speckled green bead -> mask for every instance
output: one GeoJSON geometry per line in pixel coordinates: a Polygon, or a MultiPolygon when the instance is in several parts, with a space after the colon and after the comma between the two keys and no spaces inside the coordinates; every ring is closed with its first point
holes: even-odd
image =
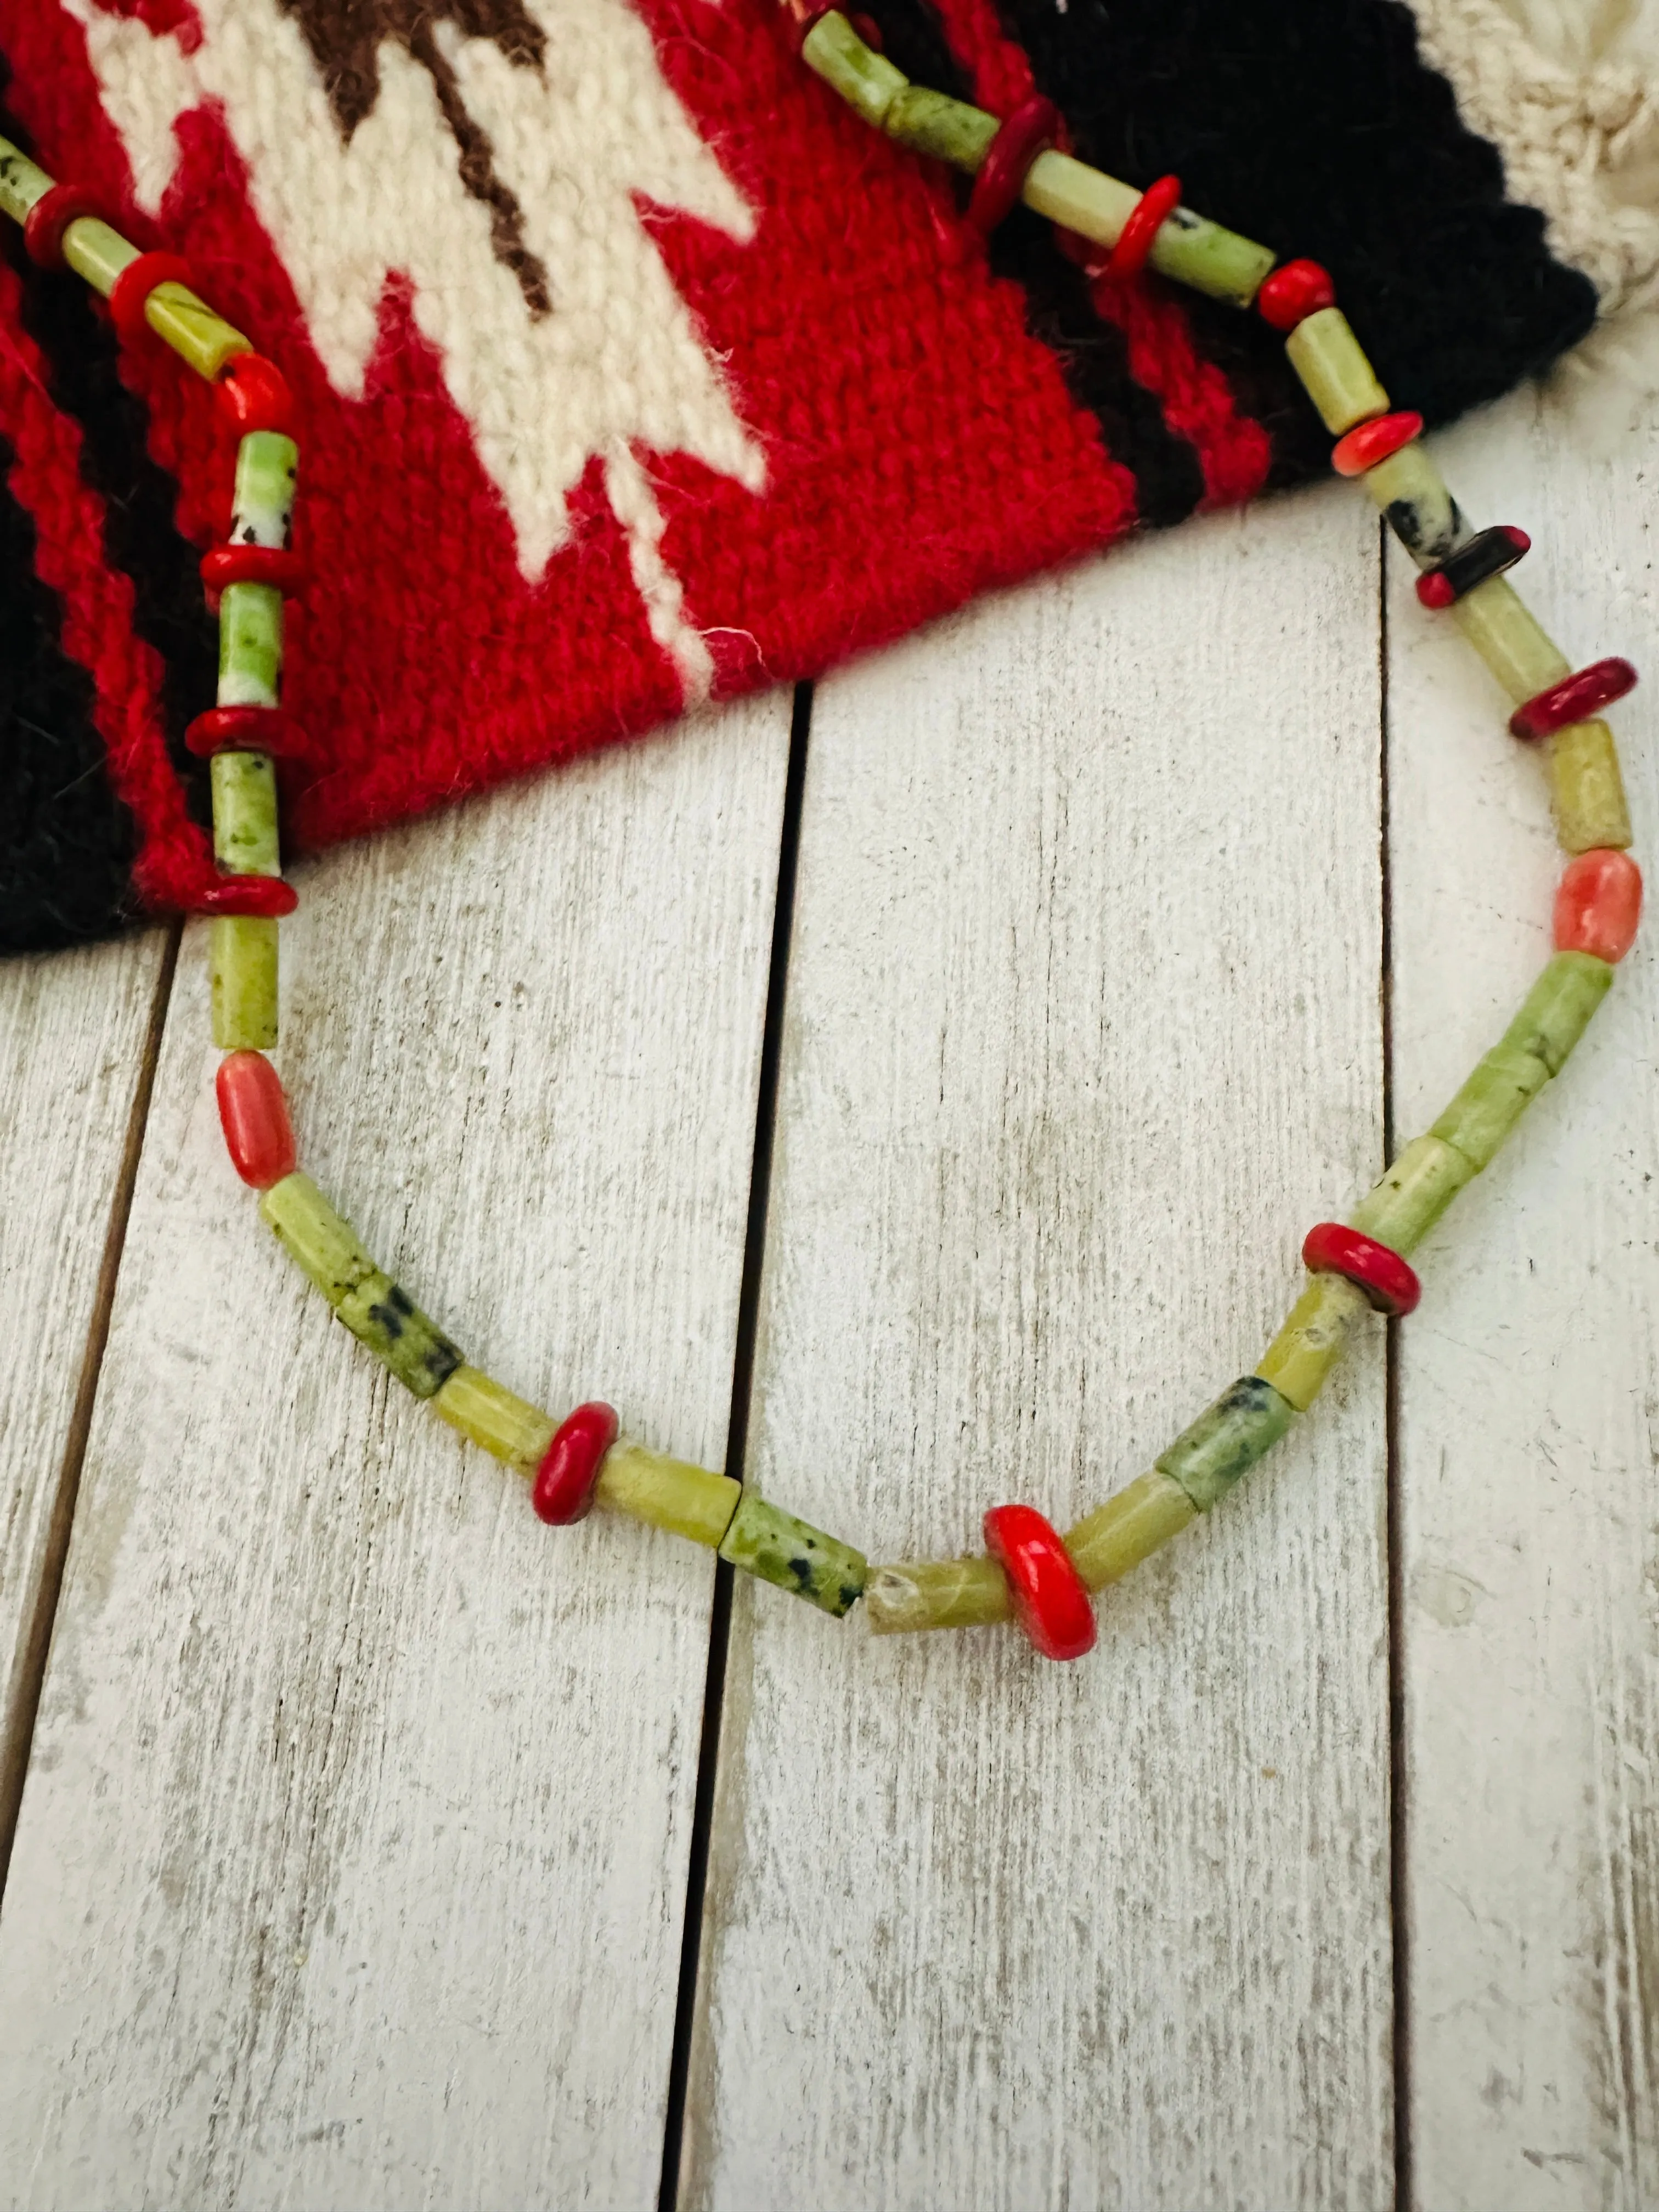
{"type": "Polygon", "coordinates": [[[220,599],[220,656],[218,704],[269,707],[278,704],[283,642],[283,604],[280,590],[258,582],[227,585],[220,599]]]}
{"type": "Polygon", "coordinates": [[[863,1554],[749,1492],[744,1492],[719,1548],[720,1556],[743,1571],[805,1598],[834,1615],[843,1615],[862,1594],[868,1566],[863,1554]]]}
{"type": "Polygon", "coordinates": [[[1420,439],[1414,439],[1361,476],[1361,481],[1386,518],[1395,537],[1420,568],[1427,569],[1443,561],[1473,534],[1469,525],[1420,439]]]}
{"type": "Polygon", "coordinates": [[[1550,1070],[1534,1053],[1502,1042],[1483,1056],[1468,1079],[1431,1127],[1430,1134],[1456,1149],[1477,1171],[1485,1170],[1517,1123],[1532,1100],[1550,1079],[1550,1070]]]}
{"type": "Polygon", "coordinates": [[[231,872],[276,876],[281,872],[276,793],[273,763],[268,755],[252,751],[226,750],[213,756],[210,774],[215,855],[222,868],[231,872]]]}
{"type": "Polygon", "coordinates": [[[1610,964],[1587,952],[1559,951],[1546,966],[1501,1041],[1504,1047],[1537,1056],[1553,1076],[1559,1074],[1610,987],[1613,972],[1610,964]]]}
{"type": "Polygon", "coordinates": [[[53,179],[9,141],[0,137],[0,210],[21,225],[40,198],[52,186],[53,179]]]}
{"type": "Polygon", "coordinates": [[[221,1050],[252,1049],[269,1052],[277,1043],[279,1030],[279,941],[277,921],[268,917],[219,915],[210,922],[209,955],[212,1038],[221,1050]]]}
{"type": "Polygon", "coordinates": [[[283,433],[255,430],[240,441],[236,464],[229,542],[283,550],[289,544],[297,484],[298,449],[295,441],[283,433]]]}
{"type": "Polygon", "coordinates": [[[1316,311],[1295,327],[1285,343],[1287,357],[1331,434],[1338,435],[1389,410],[1389,399],[1340,309],[1334,307],[1316,311]]]}
{"type": "Polygon", "coordinates": [[[802,59],[865,121],[878,128],[883,127],[887,110],[895,97],[908,86],[908,80],[895,66],[865,44],[845,15],[833,9],[818,18],[801,45],[802,59]]]}
{"type": "Polygon", "coordinates": [[[461,1352],[386,1273],[375,1267],[334,1304],[339,1321],[384,1363],[391,1373],[418,1398],[431,1399],[463,1364],[461,1352]]]}
{"type": "Polygon", "coordinates": [[[1403,1255],[1410,1251],[1437,1221],[1455,1196],[1478,1172],[1467,1157],[1438,1138],[1425,1134],[1407,1144],[1383,1176],[1350,1214],[1347,1224],[1403,1255]]]}
{"type": "Polygon", "coordinates": [[[1155,1461],[1156,1468],[1180,1485],[1199,1512],[1209,1510],[1284,1434],[1295,1419],[1295,1409],[1268,1383],[1252,1375],[1238,1380],[1155,1461]]]}

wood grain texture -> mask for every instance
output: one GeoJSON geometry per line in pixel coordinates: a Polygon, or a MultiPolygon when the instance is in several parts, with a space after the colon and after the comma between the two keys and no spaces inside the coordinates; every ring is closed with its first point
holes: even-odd
{"type": "MultiPolygon", "coordinates": [[[[1142,1470],[1216,1392],[1252,1365],[1297,1286],[1300,1230],[1364,1187],[1381,1147],[1378,567],[1375,520],[1335,491],[1208,522],[978,609],[818,689],[809,760],[749,1460],[762,1490],[884,1559],[969,1549],[988,1504],[1028,1498],[1061,1524],[1142,1470]]],[[[726,2212],[798,2201],[875,2208],[1384,2206],[1392,2200],[1382,1346],[1373,1338],[1318,1413],[1212,1518],[1102,1601],[1098,1651],[1070,1669],[1041,1662],[1006,1629],[878,1643],[738,1580],[721,1751],[681,2203],[726,2212]]]]}
{"type": "MultiPolygon", "coordinates": [[[[23,1755],[34,1674],[27,1652],[51,1548],[52,1523],[117,1188],[166,940],[163,930],[111,945],[0,964],[0,1147],[5,1164],[0,1203],[0,1776],[23,1755]]],[[[0,1789],[0,1824],[11,1792],[0,1789]]]]}
{"type": "MultiPolygon", "coordinates": [[[[707,1644],[711,1556],[627,1523],[550,1532],[530,1514],[524,1486],[394,1385],[289,1267],[224,1161],[212,1102],[202,943],[187,937],[160,1070],[0,1936],[0,2197],[8,2205],[342,2207],[655,2203],[707,1644]]],[[[306,1161],[408,1289],[482,1364],[551,1407],[602,1394],[663,1447],[720,1464],[729,1401],[790,708],[779,695],[304,870],[289,954],[285,1064],[306,1161]]]]}
{"type": "MultiPolygon", "coordinates": [[[[1580,2207],[1631,2212],[1659,2201],[1659,977],[1649,926],[1583,1045],[1485,1177],[1462,1197],[1419,1256],[1425,1301],[1401,1335],[1401,1397],[1413,2153],[1419,2203],[1516,2212],[1580,2207]]],[[[1396,1087],[1401,1132],[1423,1126],[1502,1026],[1547,953],[1551,898],[1559,867],[1538,767],[1504,732],[1505,704],[1451,631],[1423,616],[1396,574],[1390,627],[1396,1087]]],[[[1650,681],[1615,710],[1642,859],[1659,823],[1653,657],[1658,617],[1659,434],[1634,438],[1606,461],[1590,461],[1538,423],[1521,398],[1441,443],[1442,465],[1472,514],[1522,525],[1534,542],[1516,581],[1575,664],[1625,652],[1650,681]]]]}

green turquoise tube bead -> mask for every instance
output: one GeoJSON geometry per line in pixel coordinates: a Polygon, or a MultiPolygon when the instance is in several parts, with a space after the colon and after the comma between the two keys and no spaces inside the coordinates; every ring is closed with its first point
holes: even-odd
{"type": "Polygon", "coordinates": [[[0,210],[21,224],[43,194],[52,188],[53,179],[9,141],[0,137],[0,210]]]}
{"type": "Polygon", "coordinates": [[[1610,987],[1613,971],[1610,964],[1586,952],[1559,951],[1548,963],[1503,1037],[1503,1047],[1535,1055],[1553,1076],[1559,1074],[1610,987]]]}
{"type": "Polygon", "coordinates": [[[1155,1461],[1156,1468],[1179,1484],[1199,1512],[1208,1511],[1285,1433],[1295,1418],[1295,1408],[1270,1384],[1253,1375],[1238,1380],[1155,1461]]]}
{"type": "MultiPolygon", "coordinates": [[[[1200,292],[1242,307],[1249,305],[1275,261],[1272,251],[1187,209],[1176,208],[1158,228],[1149,262],[1158,273],[1200,292]]],[[[1026,204],[1041,216],[1108,249],[1115,243],[1142,196],[1139,190],[1054,149],[1041,153],[1027,172],[1022,195],[1026,204]]]]}
{"type": "Polygon", "coordinates": [[[272,760],[263,753],[227,750],[213,756],[210,770],[215,855],[222,868],[232,872],[275,876],[281,873],[276,781],[272,760]]]}
{"type": "Polygon", "coordinates": [[[983,111],[942,94],[910,84],[893,96],[884,114],[882,128],[896,141],[922,155],[942,161],[970,173],[978,169],[999,127],[996,118],[983,111]]]}
{"type": "Polygon", "coordinates": [[[1485,1054],[1468,1079],[1431,1127],[1429,1133],[1459,1152],[1477,1172],[1486,1170],[1531,1102],[1550,1079],[1550,1070],[1534,1053],[1501,1043],[1485,1054]]]}
{"type": "Polygon", "coordinates": [[[887,109],[897,94],[907,88],[909,82],[895,66],[865,44],[845,15],[832,9],[818,18],[802,44],[801,58],[863,120],[878,128],[884,127],[887,109]]]}
{"type": "Polygon", "coordinates": [[[747,1491],[744,1493],[718,1549],[720,1557],[739,1569],[807,1600],[836,1616],[844,1615],[864,1590],[868,1570],[864,1555],[747,1491]]]}
{"type": "Polygon", "coordinates": [[[237,354],[253,351],[251,341],[183,283],[166,282],[152,289],[145,303],[145,321],[184,362],[208,382],[215,381],[224,365],[237,354]]]}
{"type": "Polygon", "coordinates": [[[1364,1290],[1340,1275],[1322,1272],[1312,1276],[1256,1370],[1257,1376],[1271,1384],[1297,1412],[1305,1412],[1324,1383],[1355,1330],[1371,1309],[1364,1290]]]}
{"type": "Polygon", "coordinates": [[[1598,718],[1563,727],[1545,741],[1553,813],[1558,841],[1564,851],[1574,854],[1596,849],[1626,849],[1633,838],[1618,751],[1609,725],[1598,718]]]}
{"type": "Polygon", "coordinates": [[[1522,704],[1571,672],[1571,665],[1523,603],[1505,575],[1488,578],[1455,602],[1450,610],[1451,617],[1514,703],[1522,704]]]}
{"type": "Polygon", "coordinates": [[[1438,1138],[1425,1134],[1411,1141],[1349,1216],[1348,1224],[1404,1255],[1419,1243],[1477,1170],[1466,1157],[1438,1138]]]}
{"type": "Polygon", "coordinates": [[[1470,526],[1421,441],[1415,439],[1362,475],[1362,482],[1380,508],[1397,539],[1420,568],[1427,569],[1443,561],[1472,535],[1470,526]]]}
{"type": "Polygon", "coordinates": [[[1328,430],[1335,436],[1389,410],[1389,399],[1341,311],[1333,306],[1310,315],[1291,331],[1285,345],[1287,357],[1328,430]]]}
{"type": "Polygon", "coordinates": [[[83,217],[67,226],[63,240],[63,257],[68,266],[101,295],[107,297],[119,273],[138,258],[138,250],[99,217],[83,217]]]}
{"type": "Polygon", "coordinates": [[[278,704],[283,642],[283,609],[281,591],[266,584],[237,583],[225,586],[220,599],[220,660],[217,704],[270,707],[278,704]]]}
{"type": "Polygon", "coordinates": [[[395,1378],[419,1399],[432,1399],[464,1363],[460,1352],[385,1272],[376,1267],[354,1285],[335,1304],[336,1315],[344,1326],[380,1359],[395,1378]]]}
{"type": "Polygon", "coordinates": [[[453,1370],[432,1399],[433,1409],[464,1436],[505,1463],[526,1473],[534,1473],[546,1452],[557,1426],[552,1418],[478,1370],[464,1363],[453,1370]]]}
{"type": "Polygon", "coordinates": [[[729,1530],[741,1496],[740,1485],[726,1475],[653,1451],[629,1437],[619,1438],[605,1457],[594,1492],[599,1504],[710,1548],[718,1548],[729,1530]]]}
{"type": "Polygon", "coordinates": [[[258,431],[245,434],[238,447],[229,543],[283,549],[289,544],[297,484],[298,447],[292,439],[280,432],[258,431]]]}
{"type": "Polygon", "coordinates": [[[865,1613],[872,1633],[884,1634],[993,1625],[1011,1620],[1012,1612],[1006,1579],[1000,1565],[986,1556],[971,1556],[951,1560],[898,1563],[870,1569],[864,1588],[865,1613]]]}
{"type": "Polygon", "coordinates": [[[1187,1488],[1159,1468],[1136,1479],[1067,1531],[1063,1541],[1081,1579],[1092,1592],[1115,1582],[1191,1522],[1198,1510],[1187,1488]]]}
{"type": "Polygon", "coordinates": [[[222,1050],[252,1049],[269,1052],[278,1042],[279,943],[277,921],[264,916],[219,916],[211,921],[209,952],[212,1038],[222,1050]]]}
{"type": "Polygon", "coordinates": [[[297,1170],[270,1187],[260,1198],[259,1211],[290,1255],[335,1310],[354,1291],[379,1271],[349,1224],[341,1217],[307,1175],[297,1170]]]}

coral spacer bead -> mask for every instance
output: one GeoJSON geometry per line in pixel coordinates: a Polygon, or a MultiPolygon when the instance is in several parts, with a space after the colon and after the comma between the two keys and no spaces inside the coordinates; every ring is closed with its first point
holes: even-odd
{"type": "Polygon", "coordinates": [[[63,236],[70,223],[84,217],[101,218],[103,210],[97,200],[85,189],[72,185],[53,185],[33,204],[23,222],[23,237],[26,252],[32,262],[41,268],[52,269],[63,265],[63,236]]]}
{"type": "Polygon", "coordinates": [[[1594,849],[1576,856],[1565,871],[1553,904],[1553,937],[1557,951],[1586,952],[1612,965],[1620,962],[1633,945],[1640,917],[1643,888],[1640,867],[1626,852],[1612,849],[1594,849]]]}
{"type": "Polygon", "coordinates": [[[1155,181],[1137,202],[1110,252],[1104,274],[1115,283],[1127,283],[1140,274],[1153,248],[1159,228],[1180,203],[1182,186],[1178,176],[1168,175],[1155,181]]]}
{"type": "Polygon", "coordinates": [[[283,1085],[270,1062],[258,1051],[245,1049],[231,1052],[222,1062],[215,1082],[218,1108],[228,1152],[239,1176],[252,1188],[264,1191],[295,1171],[297,1162],[296,1146],[283,1085]]]}
{"type": "Polygon", "coordinates": [[[1443,560],[1417,577],[1416,593],[1424,606],[1437,610],[1450,606],[1480,584],[1516,565],[1531,549],[1528,533],[1516,526],[1495,526],[1477,533],[1443,560]]]}
{"type": "Polygon", "coordinates": [[[299,900],[293,886],[279,877],[249,873],[222,876],[195,894],[189,902],[189,911],[206,915],[281,919],[295,912],[299,900]]]}
{"type": "Polygon", "coordinates": [[[1380,416],[1360,424],[1346,433],[1334,447],[1330,461],[1335,472],[1346,477],[1359,477],[1388,459],[1419,437],[1423,428],[1423,417],[1415,411],[1404,410],[1380,416]]]}
{"type": "Polygon", "coordinates": [[[1364,1233],[1336,1222],[1323,1222],[1309,1231],[1302,1249],[1303,1264],[1312,1273],[1338,1273],[1364,1291],[1374,1308],[1391,1316],[1402,1316],[1414,1310],[1422,1295],[1419,1279],[1407,1261],[1396,1251],[1364,1233]]]}
{"type": "Polygon", "coordinates": [[[264,356],[250,351],[233,356],[221,372],[215,389],[221,410],[240,435],[262,431],[293,434],[298,414],[290,388],[279,369],[264,356]]]}
{"type": "Polygon", "coordinates": [[[277,758],[294,757],[302,746],[303,733],[298,722],[283,708],[248,706],[210,708],[194,718],[185,731],[185,747],[198,757],[209,757],[226,749],[258,750],[277,758]]]}
{"type": "Polygon", "coordinates": [[[968,220],[987,238],[1006,218],[1020,199],[1027,172],[1038,155],[1056,143],[1061,131],[1061,118],[1054,103],[1041,95],[1034,95],[1017,106],[1000,125],[975,177],[967,211],[968,220]]]}
{"type": "Polygon", "coordinates": [[[1288,333],[1310,315],[1336,304],[1334,282],[1323,266],[1310,259],[1297,259],[1271,272],[1258,289],[1255,303],[1259,313],[1273,328],[1288,333]]]}
{"type": "Polygon", "coordinates": [[[253,583],[271,586],[289,598],[298,596],[307,581],[308,573],[301,556],[285,549],[252,544],[228,544],[213,548],[204,556],[199,570],[208,592],[216,593],[235,583],[253,583]]]}
{"type": "Polygon", "coordinates": [[[532,1502],[538,1516],[550,1525],[568,1525],[584,1518],[591,1508],[601,1465],[618,1434],[618,1419],[613,1408],[601,1401],[589,1401],[575,1408],[556,1431],[538,1467],[532,1486],[532,1502]]]}
{"type": "Polygon", "coordinates": [[[988,1509],[982,1520],[986,1548],[1004,1571],[1015,1613],[1030,1641],[1042,1656],[1058,1662],[1083,1656],[1095,1644],[1097,1631],[1088,1593],[1058,1532],[1044,1516],[1029,1505],[1013,1504],[988,1509]]]}
{"type": "Polygon", "coordinates": [[[191,287],[192,280],[189,264],[179,257],[161,251],[142,253],[117,275],[108,296],[108,307],[118,335],[131,343],[145,331],[145,305],[150,294],[161,283],[171,282],[191,287]]]}
{"type": "Polygon", "coordinates": [[[1515,711],[1508,725],[1512,734],[1522,739],[1535,739],[1553,735],[1557,730],[1597,716],[1602,708],[1626,695],[1638,683],[1637,671],[1626,659],[1611,656],[1572,674],[1542,690],[1515,711]]]}

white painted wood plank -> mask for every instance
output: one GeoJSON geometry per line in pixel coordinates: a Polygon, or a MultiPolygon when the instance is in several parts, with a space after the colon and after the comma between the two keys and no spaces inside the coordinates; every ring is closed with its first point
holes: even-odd
{"type": "MultiPolygon", "coordinates": [[[[0,1778],[9,1776],[33,1693],[24,1647],[31,1636],[110,1219],[167,935],[162,930],[106,946],[0,963],[0,1342],[6,1349],[0,1368],[0,1778]]],[[[0,1820],[11,1792],[0,1785],[0,1820]]]]}
{"type": "MultiPolygon", "coordinates": [[[[183,2205],[325,2208],[655,2204],[707,1644],[710,1555],[602,1518],[556,1534],[532,1516],[524,1487],[393,1384],[291,1270],[224,1162],[213,1107],[201,942],[187,938],[166,1039],[0,1937],[0,2198],[32,2209],[183,2205]]],[[[777,696],[308,868],[291,946],[285,1057],[306,1158],[381,1257],[479,1363],[548,1407],[611,1395],[638,1433],[718,1466],[727,1417],[787,738],[788,698],[777,696]]]]}
{"type": "MultiPolygon", "coordinates": [[[[992,604],[819,688],[810,754],[749,1463],[763,1491],[885,1559],[973,1548],[987,1504],[1020,1497],[1065,1523],[1133,1475],[1261,1352],[1297,1285],[1300,1234],[1368,1181],[1380,1157],[1379,618],[1376,522],[1334,490],[1208,522],[992,604]]],[[[1009,1631],[876,1642],[738,1579],[681,2202],[723,2212],[799,2201],[865,2212],[890,2208],[1384,2206],[1392,2197],[1382,1346],[1373,1341],[1326,1405],[1212,1520],[1103,1602],[1101,1648],[1072,1669],[1037,1662],[1009,1631]]]]}
{"type": "MultiPolygon", "coordinates": [[[[1407,1787],[1413,2136],[1419,2203],[1518,2212],[1578,2207],[1629,2212],[1659,2201],[1659,1482],[1655,1468],[1659,1376],[1659,982],[1650,926],[1582,1047],[1487,1174],[1460,1200],[1422,1255],[1425,1301],[1401,1335],[1401,1428],[1409,1765],[1407,1787]]],[[[1395,1080],[1401,1133],[1425,1125],[1506,1020],[1547,953],[1550,902],[1559,870],[1538,768],[1505,734],[1500,696],[1455,633],[1425,617],[1396,574],[1390,623],[1395,1080]]],[[[1650,681],[1615,711],[1643,857],[1659,823],[1654,642],[1658,623],[1659,434],[1636,436],[1605,462],[1587,461],[1518,399],[1441,442],[1442,464],[1473,514],[1527,527],[1535,545],[1516,580],[1570,657],[1626,652],[1650,681]]]]}

